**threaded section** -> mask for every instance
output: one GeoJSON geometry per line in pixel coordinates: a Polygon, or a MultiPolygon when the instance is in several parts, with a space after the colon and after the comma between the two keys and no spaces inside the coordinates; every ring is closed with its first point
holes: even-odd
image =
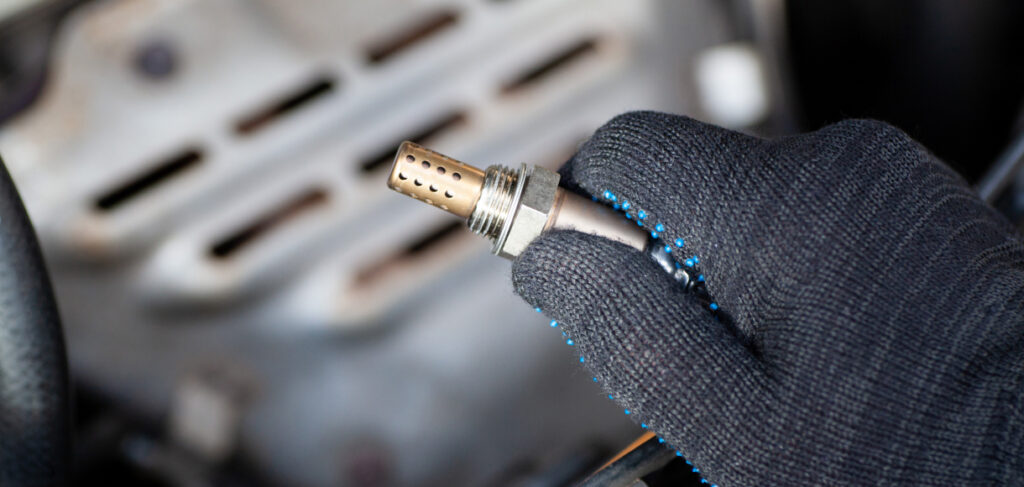
{"type": "Polygon", "coordinates": [[[516,171],[510,168],[499,166],[490,166],[487,170],[479,199],[468,221],[469,228],[475,233],[493,241],[500,235],[515,198],[515,190],[519,175],[516,171]]]}

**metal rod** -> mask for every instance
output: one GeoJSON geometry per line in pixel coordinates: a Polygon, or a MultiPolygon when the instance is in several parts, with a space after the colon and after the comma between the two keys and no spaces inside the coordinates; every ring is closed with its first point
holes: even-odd
{"type": "Polygon", "coordinates": [[[1022,133],[1000,154],[993,165],[983,176],[975,186],[978,195],[989,204],[993,203],[1005,187],[1010,184],[1024,162],[1024,133],[1022,133]]]}

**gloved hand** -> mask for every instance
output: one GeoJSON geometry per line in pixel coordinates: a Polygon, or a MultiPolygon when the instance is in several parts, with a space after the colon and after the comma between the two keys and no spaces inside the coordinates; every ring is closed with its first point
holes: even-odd
{"type": "Polygon", "coordinates": [[[845,121],[805,135],[766,141],[673,115],[646,112],[621,115],[596,132],[562,171],[564,182],[580,191],[616,203],[648,229],[661,229],[659,237],[681,261],[692,257],[722,314],[719,320],[642,253],[615,242],[566,230],[540,236],[513,264],[515,291],[563,326],[599,382],[638,422],[643,422],[696,465],[709,481],[725,486],[889,484],[982,485],[1024,483],[1024,247],[1011,225],[976,197],[962,179],[899,130],[875,121],[845,121]]]}

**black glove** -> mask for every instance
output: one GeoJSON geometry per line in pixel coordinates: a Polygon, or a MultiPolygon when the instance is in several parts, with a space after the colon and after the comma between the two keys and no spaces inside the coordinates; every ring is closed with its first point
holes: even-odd
{"type": "Polygon", "coordinates": [[[1024,483],[1024,247],[1012,226],[975,196],[963,180],[898,129],[875,121],[847,121],[801,136],[766,141],[673,115],[645,112],[619,116],[597,131],[561,172],[567,185],[616,205],[671,247],[681,263],[697,268],[715,302],[707,306],[685,292],[647,256],[621,244],[574,232],[551,232],[537,239],[513,265],[516,292],[563,326],[599,382],[639,422],[643,422],[694,463],[709,480],[722,486],[887,484],[980,485],[1024,483]]]}

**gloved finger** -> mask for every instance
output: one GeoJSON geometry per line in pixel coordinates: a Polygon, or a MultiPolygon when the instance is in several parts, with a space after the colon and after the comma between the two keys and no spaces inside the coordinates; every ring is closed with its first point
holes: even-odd
{"type": "Polygon", "coordinates": [[[916,165],[934,164],[927,153],[897,129],[875,121],[848,121],[808,134],[771,142],[678,116],[652,112],[634,112],[614,118],[594,134],[562,170],[565,185],[576,187],[622,209],[646,229],[655,230],[683,261],[694,264],[705,277],[709,292],[748,338],[768,313],[779,318],[779,296],[794,291],[794,283],[814,276],[823,256],[839,247],[849,248],[872,236],[873,214],[881,218],[879,201],[890,196],[902,198],[916,187],[908,176],[916,165]]]}
{"type": "Polygon", "coordinates": [[[761,443],[751,435],[772,429],[771,381],[759,361],[702,306],[647,256],[627,246],[595,236],[569,231],[548,232],[533,242],[514,263],[512,278],[517,294],[555,320],[580,353],[582,363],[593,372],[597,381],[639,422],[643,422],[708,473],[709,478],[723,483],[733,476],[735,465],[757,465],[750,458],[761,443]]]}

